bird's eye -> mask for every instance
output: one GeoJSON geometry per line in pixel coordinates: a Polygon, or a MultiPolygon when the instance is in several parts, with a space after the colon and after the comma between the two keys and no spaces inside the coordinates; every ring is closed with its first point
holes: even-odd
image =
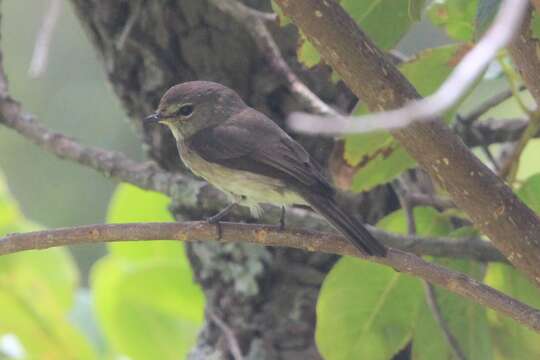
{"type": "Polygon", "coordinates": [[[178,111],[178,115],[180,115],[184,117],[186,117],[190,116],[193,112],[194,108],[193,105],[189,104],[188,104],[181,106],[178,111]]]}

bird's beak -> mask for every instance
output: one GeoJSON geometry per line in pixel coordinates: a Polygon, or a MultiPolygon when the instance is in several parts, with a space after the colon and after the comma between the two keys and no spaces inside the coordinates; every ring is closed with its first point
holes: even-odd
{"type": "Polygon", "coordinates": [[[143,121],[144,123],[149,125],[151,124],[155,124],[159,123],[161,119],[159,113],[155,113],[146,117],[143,121]]]}

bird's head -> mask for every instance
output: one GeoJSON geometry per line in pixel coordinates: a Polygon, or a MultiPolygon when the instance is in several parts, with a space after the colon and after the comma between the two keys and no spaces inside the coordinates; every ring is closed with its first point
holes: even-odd
{"type": "Polygon", "coordinates": [[[206,128],[215,126],[225,121],[232,115],[242,110],[247,106],[236,92],[229,88],[217,83],[205,81],[193,81],[179,84],[172,87],[164,93],[156,112],[143,120],[147,123],[160,123],[168,126],[177,140],[184,139],[189,137],[206,128]]]}

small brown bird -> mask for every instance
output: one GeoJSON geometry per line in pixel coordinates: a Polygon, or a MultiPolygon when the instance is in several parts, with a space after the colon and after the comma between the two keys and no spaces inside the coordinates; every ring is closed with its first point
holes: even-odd
{"type": "Polygon", "coordinates": [[[144,120],[149,123],[161,123],[167,125],[176,139],[180,155],[184,163],[194,173],[230,196],[231,204],[208,221],[217,223],[236,204],[249,207],[254,216],[260,215],[260,203],[268,203],[280,206],[299,204],[308,205],[323,216],[364,254],[374,256],[386,256],[386,248],[373,237],[360,222],[339,207],[335,200],[335,190],[324,176],[320,167],[300,145],[265,115],[247,106],[235,91],[217,83],[204,81],[192,81],[173,86],[163,96],[156,112],[144,120]]]}

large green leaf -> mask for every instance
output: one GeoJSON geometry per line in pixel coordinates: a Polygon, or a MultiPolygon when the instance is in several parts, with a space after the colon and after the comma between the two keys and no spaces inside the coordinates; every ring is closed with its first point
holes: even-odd
{"type": "MultiPolygon", "coordinates": [[[[74,300],[74,292],[78,282],[78,271],[69,253],[63,247],[42,251],[28,251],[0,257],[0,336],[12,334],[20,341],[28,358],[37,359],[94,359],[95,355],[89,344],[79,331],[70,322],[68,316],[74,300]]],[[[26,220],[9,194],[0,174],[0,236],[10,232],[35,231],[38,227],[26,220]]]]}
{"type": "MultiPolygon", "coordinates": [[[[130,184],[120,184],[117,188],[110,202],[107,217],[107,222],[112,223],[141,222],[169,222],[174,220],[167,208],[171,200],[164,195],[156,192],[143,190],[130,184]]],[[[149,258],[172,258],[178,261],[186,264],[183,244],[179,242],[163,240],[165,241],[140,241],[116,243],[112,243],[108,245],[109,251],[116,256],[124,257],[134,260],[145,260],[149,258]]]]}
{"type": "Polygon", "coordinates": [[[477,14],[478,4],[478,0],[437,0],[432,3],[428,9],[428,16],[434,24],[444,29],[449,37],[456,40],[467,41],[471,41],[474,39],[475,31],[475,22],[477,14]]]}
{"type": "Polygon", "coordinates": [[[532,209],[537,213],[540,214],[540,173],[528,177],[523,184],[516,193],[520,198],[523,201],[532,209]]]}
{"type": "MultiPolygon", "coordinates": [[[[419,0],[341,0],[341,5],[348,13],[380,48],[385,49],[389,49],[393,48],[408,30],[414,21],[418,21],[424,1],[419,0]]],[[[320,62],[320,55],[310,42],[304,38],[298,50],[298,58],[307,66],[312,66],[320,62]]],[[[282,24],[287,22],[282,20],[282,24]]]]}
{"type": "Polygon", "coordinates": [[[386,360],[403,348],[410,338],[413,330],[418,308],[422,298],[422,288],[417,280],[386,267],[352,258],[342,258],[327,276],[322,287],[317,306],[316,342],[321,353],[326,360],[344,360],[355,359],[386,360]]]}
{"type": "MultiPolygon", "coordinates": [[[[415,162],[389,133],[378,133],[348,136],[345,140],[345,160],[358,170],[353,178],[352,187],[353,191],[366,191],[380,184],[390,181],[404,171],[414,166],[415,162]]],[[[464,48],[458,44],[425,50],[413,60],[404,64],[400,67],[401,71],[417,89],[422,96],[428,95],[435,91],[451,72],[462,54],[464,48]]],[[[362,107],[355,113],[359,115],[366,113],[366,108],[362,107]]]]}
{"type": "MultiPolygon", "coordinates": [[[[540,358],[540,335],[530,330],[506,316],[488,309],[488,319],[491,326],[491,333],[493,337],[493,347],[498,359],[536,359],[540,358]]],[[[522,275],[512,267],[503,264],[495,263],[490,263],[488,269],[485,279],[486,284],[491,286],[536,308],[540,308],[540,291],[534,286],[522,275]]]]}
{"type": "Polygon", "coordinates": [[[172,259],[150,259],[146,261],[134,261],[113,256],[109,256],[99,261],[92,270],[92,286],[96,312],[104,333],[115,353],[125,355],[135,360],[142,359],[182,359],[195,343],[196,337],[203,320],[203,295],[199,288],[193,285],[191,275],[182,264],[172,259]]]}

